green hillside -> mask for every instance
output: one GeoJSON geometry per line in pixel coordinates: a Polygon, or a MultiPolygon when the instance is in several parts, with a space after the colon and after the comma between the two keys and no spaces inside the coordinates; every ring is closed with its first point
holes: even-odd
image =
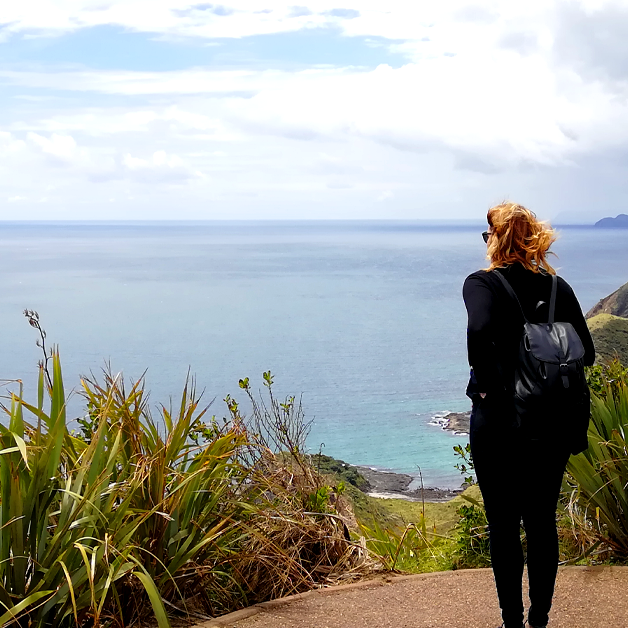
{"type": "Polygon", "coordinates": [[[613,358],[618,357],[623,364],[628,364],[628,319],[610,314],[602,313],[594,316],[587,321],[595,344],[596,352],[596,361],[608,360],[613,358]]]}

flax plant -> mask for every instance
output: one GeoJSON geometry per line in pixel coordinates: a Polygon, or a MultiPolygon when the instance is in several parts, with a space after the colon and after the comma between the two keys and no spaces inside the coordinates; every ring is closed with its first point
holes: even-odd
{"type": "Polygon", "coordinates": [[[592,393],[592,412],[588,435],[589,447],[586,451],[569,459],[567,480],[570,490],[569,510],[577,538],[581,539],[581,549],[585,551],[601,545],[620,557],[628,558],[628,386],[625,381],[617,380],[601,382],[597,392],[592,393]]]}
{"type": "MultiPolygon", "coordinates": [[[[135,523],[126,521],[124,526],[117,526],[112,513],[112,503],[123,501],[109,481],[121,440],[119,432],[106,433],[106,423],[99,426],[99,437],[87,446],[69,435],[66,427],[65,400],[59,355],[52,351],[52,376],[49,383],[49,411],[44,411],[45,367],[41,364],[37,407],[26,403],[20,395],[13,394],[8,409],[8,427],[0,426],[0,601],[3,611],[0,617],[0,625],[18,623],[31,626],[53,626],[82,622],[88,612],[97,626],[109,592],[119,579],[136,574],[150,598],[161,626],[167,625],[164,609],[154,583],[134,557],[130,541],[135,523]],[[37,428],[24,420],[24,409],[37,418],[37,428]],[[102,447],[105,437],[109,437],[112,446],[105,456],[102,447]]],[[[118,517],[124,512],[124,508],[115,510],[118,517]]]]}
{"type": "Polygon", "coordinates": [[[117,482],[124,482],[126,497],[135,516],[141,515],[139,525],[135,528],[132,541],[138,548],[143,566],[155,582],[163,598],[175,606],[180,600],[195,598],[195,606],[213,615],[234,602],[225,584],[229,577],[225,570],[229,555],[234,551],[241,534],[241,523],[247,516],[250,487],[245,484],[249,471],[236,461],[236,453],[246,442],[246,432],[235,424],[219,426],[215,420],[203,423],[207,408],[201,410],[193,381],[186,382],[176,413],[162,405],[160,421],[153,420],[148,409],[142,380],[134,384],[128,394],[121,379],[106,373],[103,386],[91,378],[82,381],[90,412],[102,423],[118,427],[125,438],[118,455],[117,482]]]}
{"type": "Polygon", "coordinates": [[[142,383],[138,382],[127,395],[121,382],[108,375],[104,387],[86,379],[83,383],[93,428],[87,441],[70,434],[66,428],[65,399],[58,351],[51,352],[51,379],[47,383],[45,365],[41,364],[37,406],[26,403],[20,394],[13,394],[7,407],[8,427],[0,427],[0,626],[16,622],[30,626],[99,625],[103,619],[113,619],[122,626],[145,613],[144,600],[148,601],[161,628],[169,625],[163,601],[173,605],[200,585],[206,585],[237,534],[234,513],[242,509],[229,497],[242,477],[232,461],[244,435],[236,431],[209,429],[202,422],[194,387],[186,384],[177,414],[163,410],[163,434],[147,412],[142,383]],[[23,418],[25,410],[37,419],[32,425],[23,418]],[[47,387],[49,411],[44,410],[47,387]]]}

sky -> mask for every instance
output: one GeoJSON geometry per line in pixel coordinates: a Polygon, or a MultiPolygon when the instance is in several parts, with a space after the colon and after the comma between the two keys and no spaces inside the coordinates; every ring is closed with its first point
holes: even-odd
{"type": "Polygon", "coordinates": [[[565,223],[587,222],[628,212],[628,1],[595,0],[293,0],[226,0],[216,3],[181,0],[24,0],[0,3],[0,220],[482,219],[490,206],[507,198],[526,205],[542,217],[565,223]]]}

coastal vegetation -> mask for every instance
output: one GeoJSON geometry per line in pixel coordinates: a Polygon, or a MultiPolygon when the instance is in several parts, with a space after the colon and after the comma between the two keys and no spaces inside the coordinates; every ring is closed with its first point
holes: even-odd
{"type": "MultiPolygon", "coordinates": [[[[201,620],[266,600],[362,577],[377,571],[423,572],[490,565],[486,520],[478,487],[472,483],[473,466],[466,447],[456,446],[461,474],[471,485],[451,500],[436,502],[371,497],[369,480],[356,467],[328,456],[306,453],[305,442],[310,427],[297,397],[275,398],[272,373],[263,373],[263,393],[254,394],[247,377],[238,383],[250,413],[246,417],[235,397],[225,397],[225,417],[211,415],[188,376],[177,404],[160,405],[155,417],[150,409],[144,379],[129,383],[108,371],[80,380],[86,411],[71,431],[66,420],[66,398],[59,351],[47,349],[37,313],[26,311],[29,322],[38,331],[43,352],[35,401],[31,401],[17,379],[2,405],[7,417],[0,424],[0,623],[35,626],[132,625],[148,619],[165,628],[176,618],[201,620]]],[[[602,361],[586,373],[593,398],[588,451],[571,458],[565,480],[559,523],[562,562],[585,563],[628,560],[628,505],[625,488],[628,483],[628,371],[618,359],[602,361]]]]}
{"type": "Polygon", "coordinates": [[[256,602],[358,577],[377,565],[361,541],[352,537],[347,526],[348,506],[340,486],[330,487],[302,453],[307,428],[299,402],[292,398],[277,400],[272,394],[272,374],[264,373],[267,399],[253,397],[246,379],[239,384],[252,401],[253,414],[245,421],[235,400],[227,396],[227,415],[223,420],[209,415],[189,377],[177,405],[160,407],[158,418],[151,415],[143,380],[127,385],[122,377],[105,372],[100,380],[84,377],[81,384],[87,412],[76,431],[67,430],[66,401],[59,352],[47,350],[36,312],[27,312],[31,325],[39,330],[44,357],[39,366],[37,401],[29,403],[18,380],[3,406],[8,419],[0,425],[0,625],[41,626],[135,624],[151,614],[162,628],[169,626],[171,615],[205,619],[256,602]]]}
{"type": "Polygon", "coordinates": [[[567,511],[570,517],[574,534],[582,554],[590,555],[594,552],[609,559],[628,559],[628,497],[626,493],[628,482],[628,371],[617,360],[593,371],[591,379],[592,401],[591,421],[589,427],[589,448],[584,452],[571,458],[568,465],[566,479],[567,511]]]}

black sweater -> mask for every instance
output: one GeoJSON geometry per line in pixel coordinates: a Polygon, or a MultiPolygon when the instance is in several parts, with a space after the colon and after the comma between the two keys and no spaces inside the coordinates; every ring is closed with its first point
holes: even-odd
{"type": "MultiPolygon", "coordinates": [[[[499,278],[492,273],[481,270],[468,276],[464,283],[463,296],[468,315],[467,343],[469,364],[472,368],[472,378],[466,393],[470,396],[478,392],[504,394],[509,388],[513,378],[524,321],[517,305],[506,291],[499,278]]],[[[526,269],[520,264],[514,264],[498,270],[509,281],[519,300],[528,321],[538,323],[547,321],[552,280],[550,274],[534,272],[526,269]]],[[[592,365],[595,358],[594,345],[580,306],[572,289],[566,281],[558,277],[555,321],[571,323],[580,337],[585,349],[584,365],[592,365]]]]}

